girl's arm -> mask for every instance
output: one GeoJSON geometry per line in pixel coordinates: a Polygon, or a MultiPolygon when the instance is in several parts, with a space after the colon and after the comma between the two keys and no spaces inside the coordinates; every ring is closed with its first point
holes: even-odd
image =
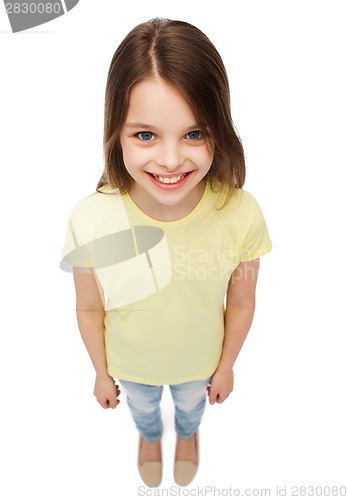
{"type": "Polygon", "coordinates": [[[236,360],[246,338],[252,323],[255,307],[255,293],[259,267],[259,259],[253,261],[241,263],[235,270],[230,280],[227,293],[225,317],[225,333],[222,353],[217,370],[213,376],[209,390],[209,400],[210,404],[221,403],[225,400],[233,389],[233,367],[236,360]]]}
{"type": "Polygon", "coordinates": [[[104,318],[105,314],[104,305],[104,296],[98,285],[97,281],[92,270],[87,273],[74,273],[74,279],[76,294],[76,311],[78,324],[80,333],[96,372],[96,378],[94,394],[103,408],[115,408],[118,403],[117,397],[120,392],[113,379],[108,374],[105,350],[104,335],[104,318]]]}

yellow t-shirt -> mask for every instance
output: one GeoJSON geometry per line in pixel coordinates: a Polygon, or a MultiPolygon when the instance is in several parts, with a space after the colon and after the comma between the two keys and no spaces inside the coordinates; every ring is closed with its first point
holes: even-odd
{"type": "Polygon", "coordinates": [[[224,333],[224,299],[231,274],[239,263],[254,260],[270,251],[272,246],[262,212],[254,197],[243,189],[237,189],[226,206],[218,210],[221,200],[207,182],[203,196],[193,211],[182,219],[171,222],[160,222],[144,214],[135,204],[128,194],[121,195],[118,190],[107,185],[102,188],[103,193],[94,193],[80,201],[72,210],[62,253],[61,269],[68,271],[81,272],[92,267],[106,297],[105,318],[105,341],[108,370],[111,377],[152,385],[177,384],[210,377],[216,369],[220,358],[224,333]]]}

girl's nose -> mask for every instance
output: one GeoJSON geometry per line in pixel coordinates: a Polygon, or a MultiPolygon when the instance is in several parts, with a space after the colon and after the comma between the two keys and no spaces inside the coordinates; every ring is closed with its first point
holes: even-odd
{"type": "Polygon", "coordinates": [[[158,160],[158,164],[163,167],[170,171],[174,171],[183,164],[184,160],[182,153],[179,146],[174,145],[167,145],[162,148],[159,155],[158,160]]]}

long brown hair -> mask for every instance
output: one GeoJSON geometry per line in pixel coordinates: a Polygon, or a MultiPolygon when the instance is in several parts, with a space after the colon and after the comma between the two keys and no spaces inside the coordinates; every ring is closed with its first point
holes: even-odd
{"type": "Polygon", "coordinates": [[[227,188],[227,200],[235,188],[241,188],[245,180],[245,160],[243,147],[233,124],[230,108],[230,94],[227,73],[220,55],[206,35],[194,26],[185,22],[156,18],[137,26],[126,36],[117,49],[112,59],[107,79],[105,98],[104,129],[104,157],[105,165],[103,174],[98,183],[97,190],[108,183],[114,188],[119,188],[122,194],[129,191],[132,179],[125,167],[119,136],[126,117],[131,89],[137,83],[149,77],[159,77],[174,87],[186,100],[203,131],[207,135],[209,143],[214,145],[214,158],[207,177],[212,182],[216,180],[227,188]]]}

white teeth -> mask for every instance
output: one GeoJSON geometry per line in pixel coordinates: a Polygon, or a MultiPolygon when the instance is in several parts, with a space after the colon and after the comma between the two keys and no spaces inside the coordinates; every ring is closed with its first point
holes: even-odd
{"type": "Polygon", "coordinates": [[[162,183],[167,184],[174,184],[178,182],[184,178],[186,174],[182,174],[173,177],[167,178],[169,177],[165,177],[154,175],[153,175],[155,179],[162,183]]]}

